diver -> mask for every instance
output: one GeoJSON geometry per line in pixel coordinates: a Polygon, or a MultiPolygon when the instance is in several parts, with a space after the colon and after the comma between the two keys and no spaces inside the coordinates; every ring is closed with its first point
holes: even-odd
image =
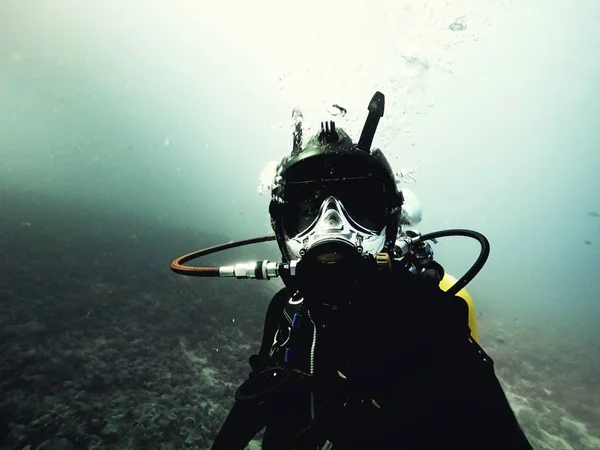
{"type": "MultiPolygon", "coordinates": [[[[271,222],[286,270],[281,274],[286,286],[273,297],[266,314],[262,344],[257,354],[250,356],[251,374],[236,392],[236,400],[211,449],[216,450],[244,449],[251,439],[264,428],[262,450],[312,449],[348,450],[389,448],[406,449],[532,449],[496,377],[493,362],[474,339],[467,302],[456,294],[457,289],[445,291],[439,287],[445,269],[427,256],[427,245],[415,246],[422,252],[408,251],[405,242],[418,241],[418,234],[402,231],[402,208],[404,200],[388,161],[379,149],[370,150],[373,137],[384,108],[384,95],[377,92],[369,104],[369,115],[357,144],[333,122],[322,123],[320,132],[303,145],[301,115],[295,110],[297,122],[291,155],[280,162],[269,208],[271,222]]],[[[256,266],[254,277],[268,274],[265,264],[256,266]]]]}

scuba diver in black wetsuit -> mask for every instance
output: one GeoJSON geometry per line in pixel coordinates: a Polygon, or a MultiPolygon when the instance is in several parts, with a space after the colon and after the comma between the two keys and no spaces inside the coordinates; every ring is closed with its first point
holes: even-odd
{"type": "MultiPolygon", "coordinates": [[[[381,150],[370,150],[373,137],[384,107],[384,96],[378,92],[371,101],[367,120],[358,144],[332,122],[322,124],[321,132],[303,145],[301,121],[297,123],[292,154],[280,163],[270,205],[271,222],[284,260],[281,264],[266,262],[217,268],[194,268],[197,275],[230,276],[241,278],[268,278],[281,274],[286,286],[273,297],[266,315],[262,345],[257,355],[250,356],[251,374],[236,392],[236,400],[211,449],[216,450],[244,449],[257,432],[265,428],[262,450],[315,449],[345,450],[391,448],[404,449],[531,449],[494,373],[493,362],[478,345],[470,319],[469,303],[455,295],[482,267],[490,248],[484,236],[468,230],[451,230],[423,235],[402,229],[404,199],[389,165],[381,150]],[[435,236],[464,235],[480,239],[483,253],[471,270],[446,292],[439,287],[445,271],[432,257],[431,248],[424,241],[435,236]]],[[[178,259],[171,265],[175,272],[188,274],[192,269],[180,265],[198,256],[199,252],[178,259]]]]}

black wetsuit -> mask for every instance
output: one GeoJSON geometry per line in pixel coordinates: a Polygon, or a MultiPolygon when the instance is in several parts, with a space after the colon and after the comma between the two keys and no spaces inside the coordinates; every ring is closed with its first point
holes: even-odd
{"type": "Polygon", "coordinates": [[[376,274],[367,288],[356,287],[340,294],[344,299],[328,297],[298,305],[290,305],[291,292],[285,288],[275,295],[267,311],[262,345],[258,355],[251,357],[253,372],[250,377],[260,377],[261,369],[281,365],[296,369],[279,390],[259,401],[237,400],[213,445],[212,450],[243,449],[256,433],[266,426],[262,450],[320,449],[327,440],[335,450],[394,448],[406,450],[421,449],[531,449],[495,375],[492,361],[470,337],[467,305],[463,300],[440,290],[436,282],[427,281],[403,270],[395,270],[393,276],[376,274]],[[299,327],[294,329],[287,341],[293,317],[297,312],[302,315],[299,327]]]}

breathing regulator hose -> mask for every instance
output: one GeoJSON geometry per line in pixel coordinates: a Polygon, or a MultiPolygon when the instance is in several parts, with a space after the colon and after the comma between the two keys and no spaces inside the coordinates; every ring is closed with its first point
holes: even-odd
{"type": "Polygon", "coordinates": [[[438,238],[452,236],[461,236],[473,238],[479,242],[481,246],[480,254],[475,262],[467,272],[451,287],[446,291],[450,294],[455,295],[462,289],[478,274],[485,264],[489,256],[490,250],[490,245],[488,239],[482,234],[473,230],[463,229],[447,229],[425,234],[420,237],[421,241],[430,240],[434,240],[438,238]]]}
{"type": "MultiPolygon", "coordinates": [[[[276,240],[276,236],[264,236],[245,240],[230,242],[199,250],[182,256],[174,260],[170,266],[172,271],[181,275],[201,277],[227,277],[263,279],[268,279],[280,276],[283,271],[289,272],[292,277],[295,273],[296,260],[289,263],[279,263],[267,261],[258,261],[247,263],[241,263],[231,266],[211,267],[183,266],[188,262],[207,255],[238,247],[276,240]]],[[[452,236],[463,236],[477,240],[481,246],[480,254],[475,262],[467,272],[451,287],[446,291],[454,296],[469,283],[481,270],[489,257],[490,247],[488,239],[482,234],[473,230],[461,229],[448,229],[425,234],[412,239],[405,240],[406,248],[408,252],[412,243],[430,240],[436,242],[437,238],[452,236]]]]}
{"type": "Polygon", "coordinates": [[[171,264],[171,270],[176,273],[187,276],[206,277],[222,277],[221,268],[217,267],[206,267],[184,266],[183,264],[195,259],[211,254],[243,246],[272,241],[277,238],[273,235],[225,243],[204,249],[198,250],[175,259],[171,264]]]}

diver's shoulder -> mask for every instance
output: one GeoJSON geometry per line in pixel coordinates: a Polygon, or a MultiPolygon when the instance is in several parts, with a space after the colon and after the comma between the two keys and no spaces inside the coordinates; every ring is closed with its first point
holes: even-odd
{"type": "Polygon", "coordinates": [[[427,316],[447,314],[451,310],[459,314],[466,313],[466,305],[463,299],[445,291],[440,287],[438,277],[430,276],[422,276],[411,273],[406,270],[391,275],[385,287],[386,291],[386,296],[394,303],[406,309],[419,310],[423,310],[427,311],[427,316]]]}

